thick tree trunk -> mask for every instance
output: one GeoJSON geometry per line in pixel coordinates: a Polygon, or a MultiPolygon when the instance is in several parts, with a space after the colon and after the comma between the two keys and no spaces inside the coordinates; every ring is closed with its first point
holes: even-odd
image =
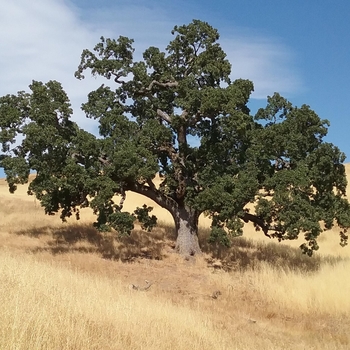
{"type": "Polygon", "coordinates": [[[176,251],[182,255],[187,256],[191,256],[201,254],[201,250],[199,246],[198,237],[198,214],[192,212],[186,208],[179,208],[173,215],[174,217],[177,236],[176,245],[176,251]]]}
{"type": "Polygon", "coordinates": [[[198,223],[199,213],[196,211],[182,205],[182,206],[173,199],[168,197],[158,190],[156,188],[150,179],[148,186],[138,184],[134,182],[129,184],[125,190],[129,190],[143,195],[151,199],[161,206],[169,211],[173,217],[175,224],[177,237],[176,244],[176,251],[183,255],[188,256],[188,255],[192,256],[197,254],[201,254],[201,250],[199,246],[198,237],[198,223]]]}

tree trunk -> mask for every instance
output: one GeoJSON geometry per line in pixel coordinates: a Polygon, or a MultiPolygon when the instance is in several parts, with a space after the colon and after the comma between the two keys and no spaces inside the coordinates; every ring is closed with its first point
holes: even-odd
{"type": "Polygon", "coordinates": [[[187,256],[191,256],[201,254],[201,250],[199,246],[198,237],[198,213],[194,212],[187,208],[179,208],[174,214],[175,225],[176,229],[177,236],[176,245],[176,251],[182,255],[187,256]]]}
{"type": "Polygon", "coordinates": [[[156,188],[150,179],[149,182],[149,186],[141,185],[136,182],[129,183],[127,188],[123,190],[130,190],[145,196],[154,201],[160,206],[170,212],[174,219],[177,237],[176,244],[176,251],[181,254],[187,256],[192,256],[197,254],[201,254],[201,250],[199,246],[198,237],[198,222],[199,214],[198,212],[178,203],[174,200],[168,197],[158,190],[156,188]]]}

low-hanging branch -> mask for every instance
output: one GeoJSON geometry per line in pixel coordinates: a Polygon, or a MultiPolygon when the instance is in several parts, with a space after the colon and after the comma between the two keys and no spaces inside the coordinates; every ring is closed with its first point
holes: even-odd
{"type": "Polygon", "coordinates": [[[269,225],[266,225],[265,221],[257,216],[249,213],[245,212],[242,218],[243,221],[247,223],[250,221],[251,222],[259,226],[262,230],[265,236],[271,238],[271,235],[268,234],[268,231],[272,229],[271,228],[269,225]]]}

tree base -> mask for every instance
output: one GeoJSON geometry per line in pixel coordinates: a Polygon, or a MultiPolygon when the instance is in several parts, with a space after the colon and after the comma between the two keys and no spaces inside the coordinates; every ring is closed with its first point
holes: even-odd
{"type": "Polygon", "coordinates": [[[189,229],[184,232],[178,233],[178,236],[176,242],[175,251],[181,255],[185,256],[190,256],[201,255],[202,253],[201,249],[200,248],[197,234],[192,234],[189,229]]]}

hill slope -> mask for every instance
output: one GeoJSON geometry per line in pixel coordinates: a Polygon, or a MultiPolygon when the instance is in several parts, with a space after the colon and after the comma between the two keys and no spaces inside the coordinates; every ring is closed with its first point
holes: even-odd
{"type": "MultiPolygon", "coordinates": [[[[91,227],[93,216],[89,210],[84,211],[81,222],[73,221],[62,224],[57,216],[45,216],[38,202],[26,195],[26,186],[21,186],[14,196],[9,194],[4,180],[0,180],[0,291],[0,349],[7,349],[244,349],[348,349],[350,345],[349,327],[350,303],[348,293],[350,289],[349,270],[349,248],[340,249],[336,229],[321,238],[321,252],[311,259],[301,255],[300,251],[291,247],[299,244],[293,241],[290,246],[274,244],[248,225],[244,228],[247,238],[238,238],[231,250],[208,246],[205,241],[207,230],[201,229],[201,241],[206,254],[195,261],[185,261],[172,252],[172,229],[169,225],[170,221],[160,208],[155,209],[165,224],[150,235],[137,229],[128,240],[115,241],[109,236],[103,236],[91,227]]],[[[144,199],[129,193],[126,203],[126,209],[133,204],[143,205],[144,199]]],[[[202,227],[208,223],[202,219],[202,227]]]]}

